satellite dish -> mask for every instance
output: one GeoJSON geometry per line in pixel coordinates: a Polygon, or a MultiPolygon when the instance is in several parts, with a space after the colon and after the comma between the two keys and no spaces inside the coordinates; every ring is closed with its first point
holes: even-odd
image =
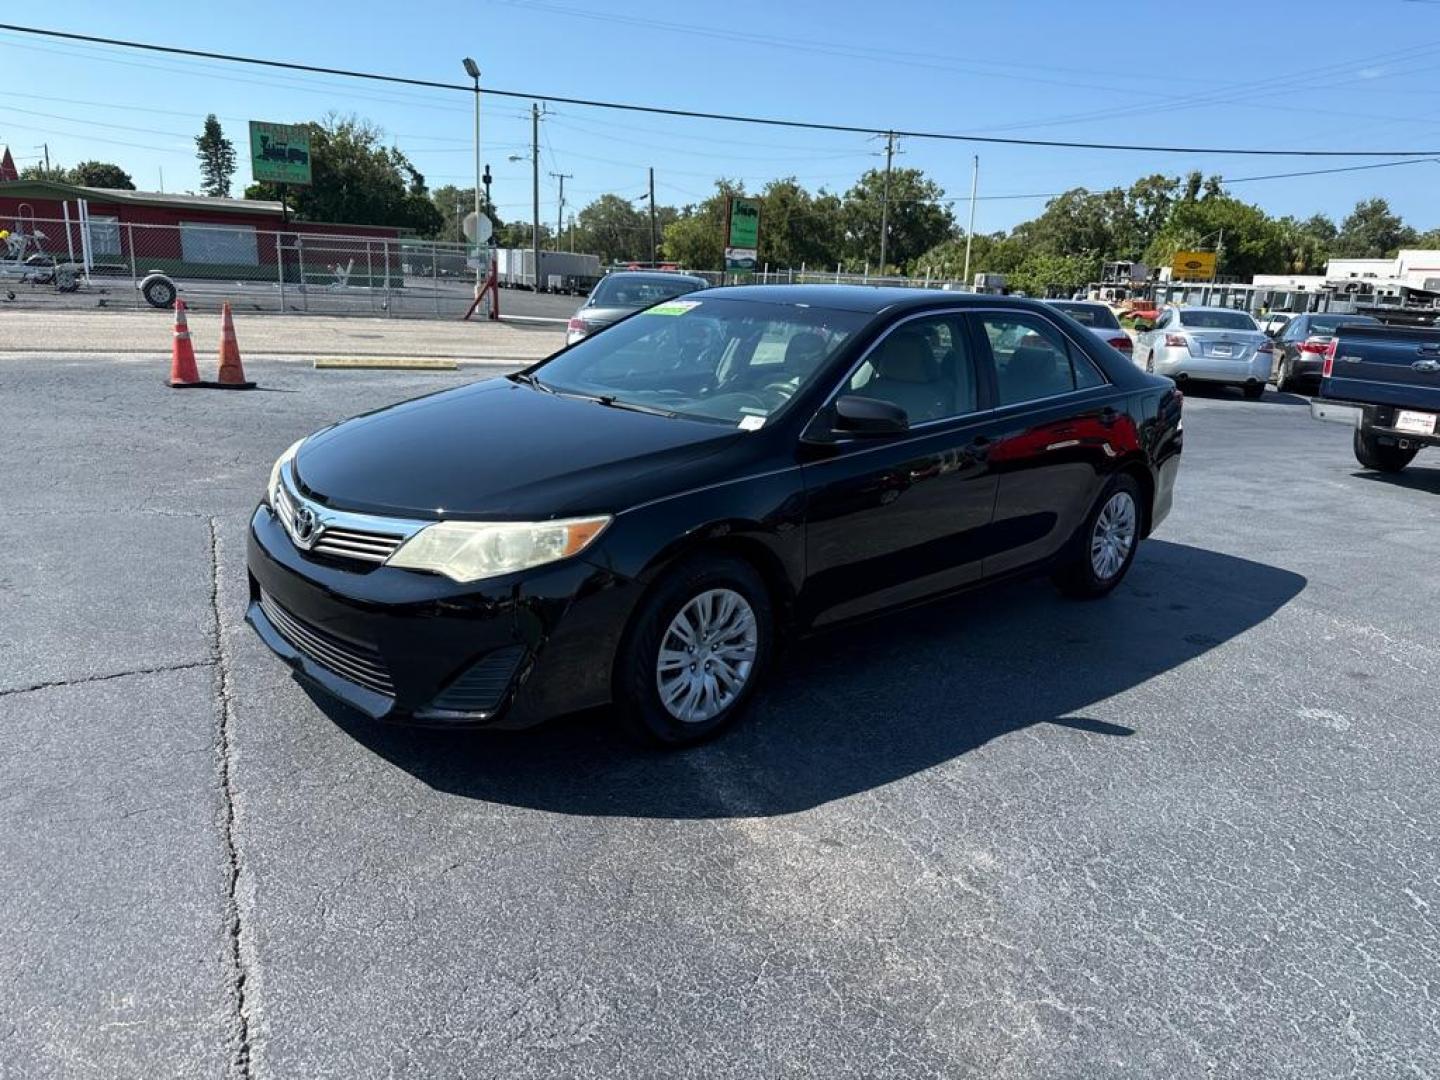
{"type": "Polygon", "coordinates": [[[467,239],[476,243],[486,243],[490,240],[493,230],[493,225],[488,215],[477,216],[473,210],[464,217],[462,225],[463,232],[467,239]]]}

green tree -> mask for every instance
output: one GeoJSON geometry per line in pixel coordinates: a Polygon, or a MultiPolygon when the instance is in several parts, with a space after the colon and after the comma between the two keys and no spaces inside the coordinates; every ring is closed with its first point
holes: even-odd
{"type": "MultiPolygon", "coordinates": [[[[1020,265],[1024,257],[1021,243],[1002,232],[990,234],[975,234],[971,247],[969,270],[971,282],[978,273],[1010,274],[1020,265]]],[[[928,274],[932,280],[957,282],[968,285],[964,278],[966,239],[963,235],[944,241],[916,259],[912,273],[923,278],[928,274]]]]}
{"type": "Polygon", "coordinates": [[[1417,235],[1414,241],[1414,247],[1421,249],[1432,250],[1440,249],[1440,228],[1429,230],[1422,234],[1417,235]]]}
{"type": "MultiPolygon", "coordinates": [[[[506,224],[496,232],[497,246],[507,248],[519,248],[528,249],[532,247],[532,227],[530,222],[517,220],[506,224]]],[[[550,248],[553,244],[553,229],[542,223],[539,229],[539,239],[542,250],[550,248]]]]}
{"type": "Polygon", "coordinates": [[[115,164],[96,161],[85,161],[69,169],[55,165],[47,172],[42,164],[31,164],[20,171],[20,179],[44,179],[81,186],[121,190],[136,190],[133,180],[122,168],[115,164]]]}
{"type": "Polygon", "coordinates": [[[777,268],[817,268],[832,267],[843,258],[843,236],[841,228],[841,202],[838,196],[822,190],[813,196],[793,177],[771,181],[759,194],[761,205],[759,258],[761,263],[777,268]]]}
{"type": "MultiPolygon", "coordinates": [[[[723,179],[716,182],[716,193],[699,204],[684,206],[665,228],[663,246],[664,257],[686,269],[717,270],[724,266],[724,217],[727,197],[744,194],[743,185],[723,179]]],[[[766,225],[762,215],[761,226],[762,238],[766,225]]]]}
{"type": "Polygon", "coordinates": [[[1168,266],[1177,251],[1213,249],[1220,240],[1223,229],[1223,247],[1218,273],[1243,278],[1259,273],[1280,273],[1285,267],[1286,251],[1280,229],[1258,208],[1227,195],[1212,196],[1180,202],[1175,205],[1165,225],[1147,250],[1146,261],[1151,265],[1168,266]]]}
{"type": "Polygon", "coordinates": [[[229,198],[232,177],[236,170],[236,153],[232,142],[224,136],[223,130],[215,114],[211,113],[205,119],[202,132],[195,140],[202,181],[201,192],[207,196],[223,198],[229,198]]]}
{"type": "MultiPolygon", "coordinates": [[[[886,256],[891,268],[906,268],[917,258],[951,235],[955,225],[952,210],[943,203],[944,191],[918,169],[893,169],[889,188],[889,235],[886,256]]],[[[844,197],[841,208],[846,258],[853,269],[869,262],[876,273],[886,272],[885,268],[872,266],[879,254],[881,227],[885,203],[885,176],[882,170],[872,169],[864,173],[844,197]]]]}
{"type": "MultiPolygon", "coordinates": [[[[383,133],[374,125],[355,117],[339,117],[333,114],[321,121],[304,124],[311,136],[312,184],[290,189],[288,197],[299,220],[394,226],[411,229],[423,236],[434,236],[444,224],[444,217],[426,192],[424,178],[399,149],[383,146],[383,133]]],[[[265,181],[248,186],[245,193],[248,198],[279,199],[280,188],[265,181]]]]}
{"type": "Polygon", "coordinates": [[[1274,221],[1284,250],[1284,272],[1299,274],[1316,274],[1323,271],[1338,231],[1333,221],[1321,214],[1317,214],[1303,221],[1287,216],[1274,221]]]}
{"type": "Polygon", "coordinates": [[[1415,230],[1404,224],[1403,220],[1391,211],[1387,201],[1381,197],[1358,202],[1353,211],[1342,221],[1331,255],[1352,258],[1381,258],[1394,256],[1400,248],[1411,246],[1416,240],[1415,230]]]}
{"type": "Polygon", "coordinates": [[[648,209],[639,209],[628,200],[614,193],[601,196],[580,210],[575,219],[577,248],[600,256],[602,263],[621,261],[648,261],[650,257],[650,219],[648,209]]]}
{"type": "MultiPolygon", "coordinates": [[[[443,185],[431,192],[428,197],[440,215],[440,222],[430,236],[437,240],[459,243],[466,243],[462,230],[463,219],[474,211],[474,188],[443,185]]],[[[498,235],[502,229],[502,222],[492,206],[485,205],[482,192],[482,211],[491,219],[492,235],[498,235]]]]}

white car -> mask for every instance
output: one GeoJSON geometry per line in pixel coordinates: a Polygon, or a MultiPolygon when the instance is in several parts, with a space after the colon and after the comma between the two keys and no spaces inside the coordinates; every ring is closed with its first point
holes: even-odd
{"type": "Polygon", "coordinates": [[[1249,399],[1259,399],[1263,394],[1273,366],[1273,344],[1247,312],[1222,307],[1171,307],[1164,311],[1152,329],[1137,336],[1134,354],[1146,371],[1171,377],[1182,387],[1189,381],[1238,386],[1249,399]]]}

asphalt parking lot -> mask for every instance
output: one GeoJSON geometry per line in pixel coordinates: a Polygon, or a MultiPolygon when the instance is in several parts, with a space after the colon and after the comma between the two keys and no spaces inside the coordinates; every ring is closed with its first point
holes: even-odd
{"type": "Polygon", "coordinates": [[[244,526],[275,454],[328,421],[484,373],[317,372],[298,362],[246,361],[260,393],[164,390],[162,361],[34,354],[0,357],[0,460],[5,461],[0,599],[0,1077],[533,1077],[1425,1077],[1440,1074],[1440,677],[1439,612],[1440,454],[1423,455],[1398,479],[1359,472],[1343,429],[1310,421],[1303,399],[1272,394],[1255,404],[1228,393],[1190,396],[1176,510],[1108,601],[1066,603],[1043,582],[996,588],[799,644],[749,722],[717,743],[670,757],[631,750],[593,713],[513,736],[456,736],[381,728],[307,694],[244,626],[244,526]]]}

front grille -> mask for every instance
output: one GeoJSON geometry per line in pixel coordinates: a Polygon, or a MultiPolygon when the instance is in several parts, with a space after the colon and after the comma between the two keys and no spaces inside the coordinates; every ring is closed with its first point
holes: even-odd
{"type": "Polygon", "coordinates": [[[399,536],[337,527],[327,527],[322,529],[311,550],[317,553],[344,558],[350,558],[378,563],[384,563],[400,545],[403,538],[399,536]]]}
{"type": "MultiPolygon", "coordinates": [[[[351,559],[379,564],[384,563],[395,551],[405,539],[404,535],[324,523],[323,518],[308,549],[303,550],[336,558],[351,559]]],[[[290,538],[295,539],[294,518],[296,510],[295,497],[285,482],[277,487],[274,510],[290,538]]]]}
{"type": "Polygon", "coordinates": [[[259,600],[261,609],[280,635],[294,647],[318,663],[344,678],[382,695],[394,697],[394,686],[378,651],[371,647],[343,640],[302,620],[284,608],[268,594],[262,591],[259,600]]]}
{"type": "Polygon", "coordinates": [[[274,508],[277,517],[288,534],[293,536],[294,519],[294,502],[287,487],[284,483],[277,485],[274,503],[274,508]]]}
{"type": "Polygon", "coordinates": [[[499,706],[524,655],[524,647],[516,645],[496,650],[487,654],[469,668],[437,697],[431,704],[431,708],[459,712],[490,712],[499,706]]]}

